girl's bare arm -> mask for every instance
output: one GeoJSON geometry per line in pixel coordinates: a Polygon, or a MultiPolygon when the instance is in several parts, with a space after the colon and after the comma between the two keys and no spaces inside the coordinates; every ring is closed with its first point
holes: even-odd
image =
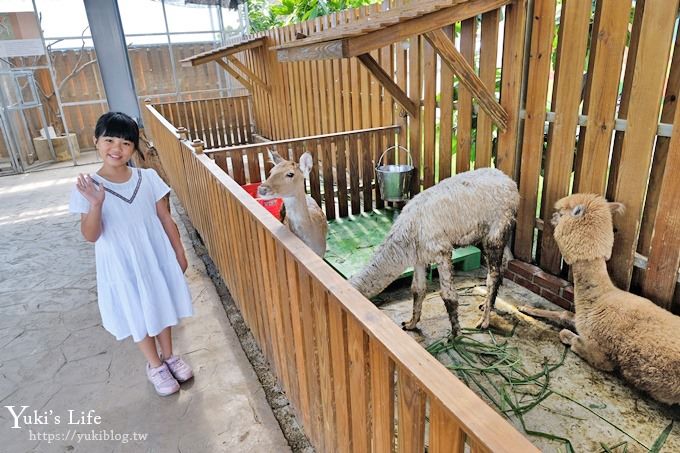
{"type": "Polygon", "coordinates": [[[178,228],[174,221],[170,212],[168,201],[166,197],[164,197],[156,203],[157,214],[170,241],[177,258],[179,265],[183,272],[185,272],[188,266],[188,264],[178,228]]]}
{"type": "Polygon", "coordinates": [[[105,191],[91,178],[87,175],[80,174],[77,179],[76,185],[77,189],[87,200],[90,204],[90,211],[81,215],[81,232],[85,239],[90,242],[95,242],[100,237],[102,229],[102,223],[101,219],[103,202],[105,197],[105,191]]]}

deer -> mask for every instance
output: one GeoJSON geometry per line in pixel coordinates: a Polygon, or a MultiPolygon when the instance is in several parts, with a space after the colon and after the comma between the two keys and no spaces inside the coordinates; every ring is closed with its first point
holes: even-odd
{"type": "Polygon", "coordinates": [[[322,259],[326,251],[326,239],[328,227],[326,216],[320,207],[312,197],[306,194],[304,181],[310,174],[313,164],[312,156],[307,152],[302,155],[298,163],[284,159],[275,151],[269,150],[270,156],[274,166],[271,170],[269,176],[258,188],[258,196],[264,199],[282,198],[285,206],[285,216],[283,223],[322,259]]]}

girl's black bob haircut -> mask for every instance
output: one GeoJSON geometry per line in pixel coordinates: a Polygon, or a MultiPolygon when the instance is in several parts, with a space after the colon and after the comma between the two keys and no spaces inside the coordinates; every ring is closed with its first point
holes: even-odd
{"type": "Polygon", "coordinates": [[[97,121],[94,133],[96,140],[103,136],[114,137],[123,139],[132,142],[135,150],[139,150],[139,128],[135,120],[126,114],[121,112],[109,112],[102,115],[97,121]]]}

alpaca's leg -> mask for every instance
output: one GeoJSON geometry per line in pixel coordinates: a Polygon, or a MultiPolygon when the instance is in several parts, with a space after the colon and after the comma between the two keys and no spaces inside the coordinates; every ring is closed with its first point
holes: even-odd
{"type": "Polygon", "coordinates": [[[403,328],[407,330],[412,330],[416,328],[416,325],[421,318],[422,304],[426,294],[426,266],[423,264],[415,264],[411,288],[413,296],[413,313],[412,318],[410,321],[402,323],[403,328]]]}
{"type": "Polygon", "coordinates": [[[611,371],[614,369],[615,365],[607,356],[597,342],[587,340],[584,336],[580,336],[569,330],[563,329],[559,334],[561,342],[567,345],[571,345],[572,351],[578,355],[595,368],[605,371],[611,371]]]}
{"type": "Polygon", "coordinates": [[[453,284],[453,266],[450,258],[450,254],[446,254],[441,261],[437,263],[439,275],[441,291],[441,296],[443,300],[450,320],[452,332],[452,336],[455,337],[459,334],[460,328],[458,318],[458,295],[453,284]]]}
{"type": "Polygon", "coordinates": [[[485,247],[485,256],[488,268],[487,281],[487,297],[483,306],[483,314],[475,327],[484,329],[488,328],[490,321],[490,312],[495,306],[495,302],[502,279],[502,274],[501,270],[503,254],[504,243],[499,246],[495,244],[492,245],[487,243],[485,247]]]}
{"type": "Polygon", "coordinates": [[[565,310],[561,311],[556,311],[541,309],[529,306],[521,306],[517,307],[520,312],[533,317],[545,319],[556,323],[560,325],[574,329],[575,327],[574,313],[565,310]]]}

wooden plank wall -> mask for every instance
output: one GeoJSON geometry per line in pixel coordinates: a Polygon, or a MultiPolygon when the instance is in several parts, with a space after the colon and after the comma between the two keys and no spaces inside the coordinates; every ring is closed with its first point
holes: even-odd
{"type": "Polygon", "coordinates": [[[589,15],[579,0],[564,0],[553,14],[554,1],[537,2],[531,15],[533,19],[526,91],[526,111],[523,131],[520,176],[521,205],[514,248],[517,256],[526,261],[534,261],[549,272],[566,276],[568,271],[551,236],[550,219],[555,201],[573,192],[595,192],[626,205],[626,213],[615,217],[615,243],[609,270],[618,287],[639,292],[666,308],[680,313],[680,294],[677,290],[678,268],[680,264],[680,227],[668,201],[678,188],[672,170],[679,149],[673,146],[677,139],[657,136],[659,120],[673,124],[675,134],[680,126],[675,110],[680,76],[679,47],[673,43],[677,20],[678,1],[659,2],[622,0],[593,2],[594,10],[589,15]],[[626,120],[626,131],[614,131],[616,119],[626,120]],[[648,271],[634,270],[634,261],[647,262],[648,271]],[[545,123],[545,112],[553,112],[555,122],[545,123]],[[557,47],[549,46],[554,31],[558,32],[557,47]]]}
{"type": "Polygon", "coordinates": [[[432,452],[463,451],[466,443],[475,451],[533,452],[538,451],[503,418],[359,293],[252,198],[207,155],[195,153],[188,141],[179,140],[173,128],[151,105],[144,114],[155,141],[163,144],[159,152],[170,179],[259,346],[277,377],[313,446],[320,451],[419,451],[429,444],[432,452]],[[426,431],[428,404],[434,421],[426,431]]]}
{"type": "MultiPolygon", "coordinates": [[[[254,117],[262,134],[273,140],[400,124],[403,129],[396,143],[409,149],[420,172],[413,182],[414,194],[451,175],[471,168],[494,165],[498,151],[498,139],[503,141],[502,155],[509,161],[515,159],[515,140],[506,140],[503,136],[515,137],[518,119],[523,33],[515,34],[516,27],[523,28],[525,0],[518,0],[500,10],[463,21],[461,33],[454,36],[454,28],[461,30],[461,24],[451,24],[444,29],[476,70],[486,85],[500,98],[497,76],[499,68],[499,37],[507,34],[505,17],[512,19],[513,27],[504,43],[512,54],[503,74],[505,83],[503,104],[511,116],[509,131],[501,135],[485,115],[480,115],[481,133],[476,133],[477,103],[462,89],[458,90],[458,80],[436,54],[428,43],[417,37],[376,50],[370,54],[420,108],[419,119],[407,118],[394,100],[355,58],[348,59],[278,63],[271,47],[296,39],[296,34],[315,35],[327,29],[406,4],[409,0],[386,0],[381,4],[335,13],[330,16],[261,33],[268,38],[265,47],[245,52],[239,56],[259,77],[270,77],[273,87],[271,94],[256,86],[253,90],[254,117]],[[482,145],[478,155],[476,150],[478,141],[482,145]]],[[[407,153],[400,151],[387,156],[389,161],[404,161],[407,153]]],[[[358,164],[363,166],[366,160],[360,148],[358,164]]],[[[387,149],[386,143],[380,143],[379,149],[387,149]]],[[[514,165],[507,168],[514,173],[514,165]]]]}
{"type": "MultiPolygon", "coordinates": [[[[97,65],[90,64],[64,84],[60,92],[63,103],[82,103],[77,105],[64,106],[65,120],[71,133],[76,133],[81,149],[89,149],[93,147],[92,138],[96,121],[100,115],[108,110],[103,84],[97,65]]],[[[151,97],[154,102],[164,102],[177,101],[175,93],[177,88],[173,82],[168,45],[130,46],[129,56],[137,93],[140,98],[151,97]]],[[[180,60],[215,47],[213,43],[181,43],[173,45],[173,49],[179,86],[183,100],[212,98],[227,92],[219,92],[219,79],[223,80],[224,87],[230,82],[236,90],[230,95],[243,95],[247,93],[236,80],[215,65],[203,65],[196,68],[185,68],[178,64],[180,60]]],[[[57,81],[62,81],[73,71],[77,64],[85,64],[95,59],[94,49],[84,49],[81,56],[80,49],[68,49],[51,51],[57,81]]],[[[36,81],[43,92],[48,95],[53,92],[51,79],[46,69],[39,69],[35,71],[36,81]]],[[[37,113],[30,110],[28,120],[32,136],[39,136],[40,119],[37,113]]],[[[19,57],[9,59],[17,68],[34,66],[38,63],[34,57],[19,57]]],[[[49,121],[56,121],[58,109],[55,96],[50,96],[49,106],[44,106],[49,121]]],[[[6,150],[0,149],[0,155],[6,155],[6,150]]],[[[42,97],[43,105],[48,103],[42,97]]],[[[0,147],[4,147],[4,143],[0,142],[0,147]]],[[[44,64],[44,57],[40,63],[44,64]]]]}

